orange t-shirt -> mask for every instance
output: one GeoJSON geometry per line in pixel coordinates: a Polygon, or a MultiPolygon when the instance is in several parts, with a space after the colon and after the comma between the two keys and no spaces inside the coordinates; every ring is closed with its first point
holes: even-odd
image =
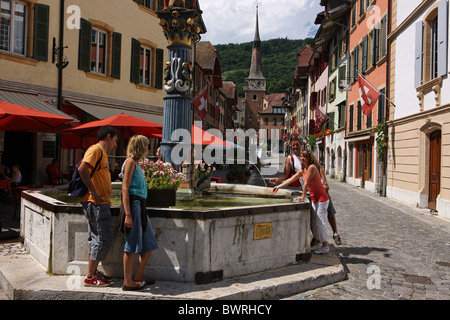
{"type": "MultiPolygon", "coordinates": [[[[111,194],[112,188],[111,179],[111,175],[109,169],[109,163],[107,154],[101,146],[100,144],[95,144],[90,147],[86,152],[82,161],[86,162],[92,166],[92,168],[89,172],[94,169],[97,162],[100,157],[102,158],[97,169],[93,175],[91,179],[97,193],[103,196],[102,200],[101,205],[106,204],[110,204],[111,194]]],[[[82,203],[87,201],[95,203],[95,201],[89,192],[82,198],[82,203]]]]}
{"type": "MultiPolygon", "coordinates": [[[[329,200],[328,196],[322,185],[320,174],[317,172],[318,173],[314,174],[309,184],[308,185],[308,189],[310,193],[311,200],[314,202],[323,202],[329,200]]],[[[310,174],[310,172],[307,173],[310,174]]],[[[310,177],[305,177],[308,178],[310,177]]]]}

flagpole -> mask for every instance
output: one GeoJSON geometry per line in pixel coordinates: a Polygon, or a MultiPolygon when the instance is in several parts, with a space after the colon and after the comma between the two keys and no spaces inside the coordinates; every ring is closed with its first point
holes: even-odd
{"type": "Polygon", "coordinates": [[[396,106],[389,98],[388,99],[386,95],[381,92],[366,78],[362,74],[358,72],[358,76],[359,75],[372,86],[374,90],[376,90],[379,94],[384,96],[386,100],[390,102],[395,108],[396,106]]]}

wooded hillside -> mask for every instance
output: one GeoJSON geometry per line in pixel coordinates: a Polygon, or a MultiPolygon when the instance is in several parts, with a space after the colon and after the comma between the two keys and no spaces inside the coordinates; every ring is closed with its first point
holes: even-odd
{"type": "MultiPolygon", "coordinates": [[[[267,94],[278,92],[283,92],[292,85],[293,70],[297,65],[297,54],[302,48],[311,43],[313,39],[309,38],[301,40],[293,40],[279,38],[261,42],[262,60],[262,71],[267,83],[267,94]]],[[[248,77],[250,68],[253,44],[253,42],[238,44],[227,44],[213,45],[219,52],[221,63],[221,67],[224,81],[232,81],[236,84],[238,91],[238,97],[244,97],[243,87],[244,81],[248,77]]]]}

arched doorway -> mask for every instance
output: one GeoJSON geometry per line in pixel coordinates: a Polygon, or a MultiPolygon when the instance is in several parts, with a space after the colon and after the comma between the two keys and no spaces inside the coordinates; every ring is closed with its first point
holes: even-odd
{"type": "Polygon", "coordinates": [[[431,209],[436,210],[436,200],[440,192],[441,163],[441,130],[435,130],[430,135],[430,141],[429,164],[429,188],[428,207],[431,209]]]}

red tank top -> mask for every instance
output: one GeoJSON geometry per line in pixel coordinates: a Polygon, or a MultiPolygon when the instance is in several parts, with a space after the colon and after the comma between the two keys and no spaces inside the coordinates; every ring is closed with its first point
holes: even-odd
{"type": "Polygon", "coordinates": [[[320,174],[316,173],[308,185],[308,189],[311,197],[312,202],[321,202],[329,200],[328,196],[322,185],[322,180],[321,182],[320,174]]]}

